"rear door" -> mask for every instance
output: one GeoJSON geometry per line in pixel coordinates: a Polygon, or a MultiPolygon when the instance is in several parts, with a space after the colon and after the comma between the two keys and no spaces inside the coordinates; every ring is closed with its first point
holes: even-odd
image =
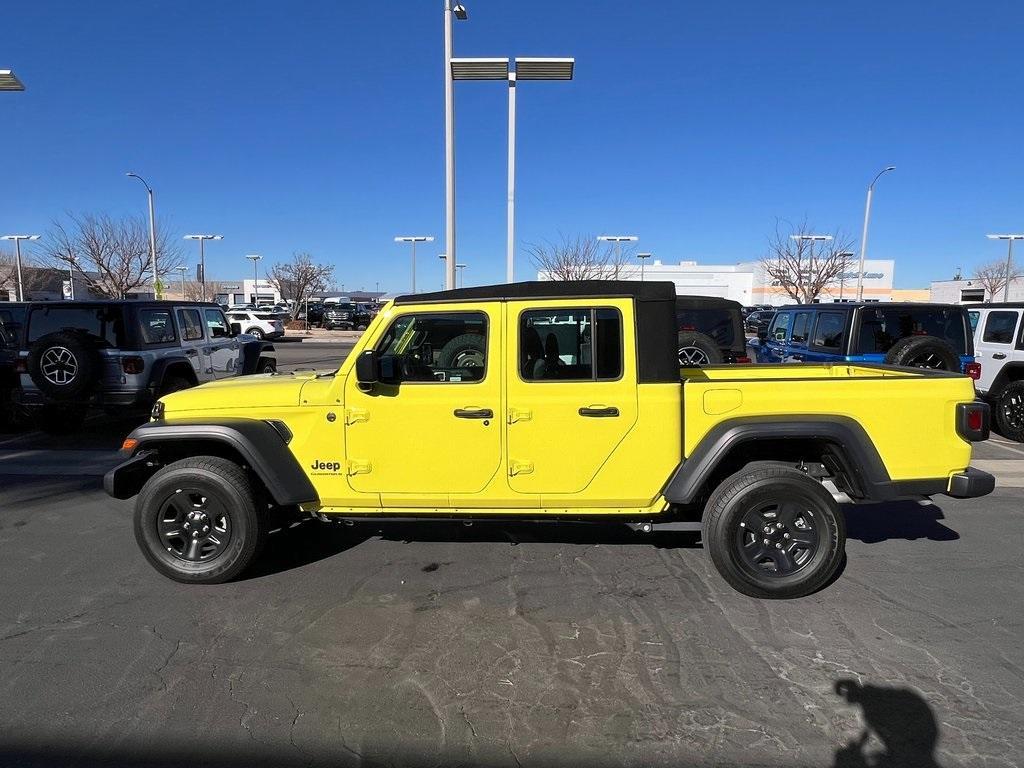
{"type": "Polygon", "coordinates": [[[233,376],[237,374],[236,366],[240,359],[239,351],[240,344],[237,338],[231,336],[228,323],[222,311],[218,308],[207,308],[203,310],[206,328],[207,342],[202,349],[204,355],[208,355],[209,363],[213,378],[224,378],[233,376]]]}
{"type": "Polygon", "coordinates": [[[981,375],[976,385],[980,391],[987,392],[1007,359],[1013,354],[1014,341],[1017,337],[1020,314],[1020,310],[1010,309],[1002,310],[990,309],[980,318],[975,347],[976,356],[981,365],[981,375]]]}
{"type": "Polygon", "coordinates": [[[205,351],[207,345],[204,344],[204,322],[198,309],[190,308],[179,308],[177,311],[179,328],[181,329],[181,336],[183,352],[193,368],[197,381],[202,382],[213,379],[210,357],[205,351]]]}
{"type": "Polygon", "coordinates": [[[530,302],[508,302],[507,326],[510,338],[506,347],[507,415],[507,471],[512,492],[519,494],[541,495],[543,505],[545,495],[582,494],[637,421],[637,390],[636,363],[635,346],[631,299],[611,299],[599,302],[575,300],[541,308],[530,302]]]}
{"type": "Polygon", "coordinates": [[[804,353],[804,360],[812,362],[830,362],[842,359],[845,344],[846,328],[848,313],[833,311],[819,310],[816,314],[814,325],[804,353]]]}

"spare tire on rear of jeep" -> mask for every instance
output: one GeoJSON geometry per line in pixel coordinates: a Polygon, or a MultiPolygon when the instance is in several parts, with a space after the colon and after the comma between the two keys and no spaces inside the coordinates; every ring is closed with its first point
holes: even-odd
{"type": "Polygon", "coordinates": [[[698,367],[706,365],[719,364],[723,362],[724,356],[716,341],[708,335],[694,331],[680,331],[677,336],[678,358],[681,367],[698,367]]]}
{"type": "Polygon", "coordinates": [[[28,352],[27,367],[31,379],[46,397],[56,400],[72,400],[84,398],[96,384],[101,371],[98,352],[83,335],[70,331],[60,331],[43,336],[31,345],[28,352]]]}
{"type": "Polygon", "coordinates": [[[961,363],[960,358],[955,349],[945,340],[932,336],[923,335],[906,337],[895,343],[890,349],[885,358],[885,363],[891,365],[925,368],[961,372],[961,363]]]}
{"type": "Polygon", "coordinates": [[[445,344],[439,352],[437,365],[441,368],[483,368],[485,359],[485,338],[479,334],[467,333],[453,338],[445,344]]]}

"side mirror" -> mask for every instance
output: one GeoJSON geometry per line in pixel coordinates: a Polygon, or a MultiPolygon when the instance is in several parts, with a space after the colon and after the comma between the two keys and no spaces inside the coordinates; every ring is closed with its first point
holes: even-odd
{"type": "Polygon", "coordinates": [[[364,385],[373,385],[381,380],[380,360],[375,350],[366,350],[356,359],[356,378],[358,383],[364,385]]]}
{"type": "Polygon", "coordinates": [[[767,329],[759,329],[757,333],[757,337],[762,343],[767,341],[769,335],[767,329]]]}
{"type": "Polygon", "coordinates": [[[242,331],[241,324],[237,322],[232,322],[230,325],[230,336],[236,336],[240,335],[242,331]]]}

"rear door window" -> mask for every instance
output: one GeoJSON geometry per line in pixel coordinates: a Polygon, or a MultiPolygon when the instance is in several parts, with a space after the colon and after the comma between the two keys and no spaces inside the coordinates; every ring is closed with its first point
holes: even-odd
{"type": "Polygon", "coordinates": [[[178,311],[179,324],[181,328],[182,337],[184,341],[192,341],[201,340],[203,336],[202,320],[199,311],[195,309],[182,309],[178,311]]]}
{"type": "Polygon", "coordinates": [[[536,310],[523,312],[520,318],[519,336],[520,340],[519,369],[523,381],[604,381],[620,379],[623,369],[622,317],[618,310],[613,308],[580,308],[569,310],[536,310]]]}
{"type": "Polygon", "coordinates": [[[791,338],[791,342],[795,344],[806,344],[808,339],[812,313],[808,312],[797,312],[794,317],[791,338]]]}
{"type": "Polygon", "coordinates": [[[736,338],[734,316],[727,308],[688,308],[677,310],[677,326],[679,331],[696,331],[712,338],[719,347],[727,348],[731,347],[736,338]]]}
{"type": "Polygon", "coordinates": [[[215,309],[206,309],[204,312],[208,334],[211,339],[229,337],[228,326],[222,311],[215,309]]]}
{"type": "Polygon", "coordinates": [[[888,308],[880,306],[863,309],[861,315],[858,340],[861,354],[879,353],[885,354],[899,341],[910,336],[933,336],[944,340],[950,344],[958,355],[966,355],[968,348],[969,322],[965,311],[959,307],[910,307],[888,308]]]}
{"type": "Polygon", "coordinates": [[[811,343],[812,347],[833,352],[838,351],[842,346],[844,335],[846,315],[838,312],[819,312],[817,318],[814,334],[811,343]]]}
{"type": "Polygon", "coordinates": [[[986,343],[1009,345],[1013,343],[1014,335],[1018,317],[1018,313],[1013,311],[990,311],[987,316],[984,329],[982,341],[986,343]]]}

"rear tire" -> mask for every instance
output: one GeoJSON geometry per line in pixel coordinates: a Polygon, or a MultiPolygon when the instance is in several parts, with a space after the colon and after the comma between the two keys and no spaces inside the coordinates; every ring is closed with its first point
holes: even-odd
{"type": "Polygon", "coordinates": [[[190,388],[194,385],[188,378],[178,375],[171,375],[164,378],[159,389],[158,396],[159,397],[190,388]]]}
{"type": "Polygon", "coordinates": [[[1002,389],[994,404],[995,421],[998,432],[1006,438],[1019,442],[1024,442],[1024,381],[1015,381],[1010,383],[1002,389]]]}
{"type": "Polygon", "coordinates": [[[264,333],[260,328],[254,327],[245,331],[245,333],[254,337],[257,339],[264,339],[264,333]]]}
{"type": "Polygon", "coordinates": [[[275,359],[264,357],[260,357],[255,372],[257,374],[262,374],[273,373],[277,371],[275,359]]]}
{"type": "Polygon", "coordinates": [[[258,555],[264,543],[267,526],[255,502],[252,487],[244,471],[232,461],[220,457],[200,456],[174,462],[155,473],[144,485],[137,499],[134,516],[135,537],[145,557],[158,572],[175,581],[197,584],[213,584],[228,581],[240,575],[258,555]]]}
{"type": "Polygon", "coordinates": [[[845,527],[842,514],[830,493],[817,481],[793,467],[762,466],[746,468],[724,480],[713,492],[705,508],[703,524],[703,541],[717,570],[734,589],[750,597],[776,599],[802,597],[817,591],[832,580],[843,561],[845,545],[845,527]]]}

